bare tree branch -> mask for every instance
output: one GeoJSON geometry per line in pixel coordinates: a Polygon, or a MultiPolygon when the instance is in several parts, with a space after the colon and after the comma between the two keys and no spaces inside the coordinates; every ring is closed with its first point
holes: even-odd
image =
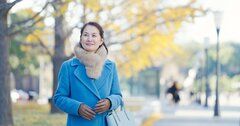
{"type": "Polygon", "coordinates": [[[24,46],[28,46],[34,48],[41,47],[39,44],[35,43],[21,42],[14,42],[19,46],[23,45],[24,46]]]}
{"type": "MultiPolygon", "coordinates": [[[[64,36],[64,40],[66,40],[72,33],[73,29],[78,28],[80,29],[82,27],[79,27],[79,24],[76,24],[76,25],[68,29],[66,33],[66,36],[64,36]]],[[[83,13],[84,11],[84,15],[79,18],[82,19],[83,24],[84,23],[86,23],[86,16],[92,13],[92,11],[90,11],[90,12],[86,14],[85,12],[85,10],[86,12],[85,7],[82,8],[84,8],[83,13]]],[[[95,15],[97,15],[102,11],[105,9],[101,8],[96,12],[97,14],[95,15]]]]}
{"type": "Polygon", "coordinates": [[[46,50],[47,54],[51,57],[53,57],[53,55],[50,51],[49,49],[44,43],[38,35],[34,34],[32,34],[38,41],[42,47],[46,50]]]}
{"type": "Polygon", "coordinates": [[[0,10],[7,10],[11,9],[14,5],[23,0],[15,0],[14,2],[10,3],[6,3],[0,4],[0,10]]]}
{"type": "MultiPolygon", "coordinates": [[[[171,19],[160,22],[155,24],[151,27],[147,30],[149,31],[145,31],[142,33],[138,33],[140,34],[135,35],[132,37],[125,40],[121,42],[111,42],[106,45],[109,46],[110,46],[118,44],[122,44],[122,45],[130,42],[131,41],[140,37],[144,37],[144,35],[149,34],[152,30],[153,29],[154,29],[158,26],[171,22],[175,22],[180,20],[184,20],[182,19],[187,17],[183,17],[181,16],[179,17],[178,17],[171,19]]],[[[203,15],[196,15],[193,17],[201,17],[205,15],[206,11],[204,11],[203,15]]]]}
{"type": "MultiPolygon", "coordinates": [[[[87,14],[86,11],[86,6],[85,8],[86,4],[84,1],[83,6],[83,15],[79,18],[82,20],[81,23],[86,23],[86,16],[92,14],[90,13],[94,13],[93,12],[93,11],[90,10],[87,14]]],[[[66,40],[72,33],[73,29],[77,28],[80,29],[82,28],[78,25],[80,24],[76,24],[76,25],[70,28],[66,31],[66,35],[64,36],[64,40],[66,40]]],[[[95,13],[97,14],[95,15],[99,15],[99,13],[105,9],[101,8],[98,8],[100,9],[96,11],[98,12],[94,12],[95,13]]],[[[120,5],[127,5],[125,4],[129,2],[125,2],[123,1],[118,4],[120,5]]],[[[70,57],[72,57],[71,55],[70,57]]]]}
{"type": "Polygon", "coordinates": [[[6,14],[11,8],[19,2],[23,0],[15,0],[14,2],[10,3],[6,3],[0,4],[0,16],[2,16],[6,14]]]}
{"type": "Polygon", "coordinates": [[[38,17],[36,16],[38,16],[46,9],[50,2],[46,2],[42,9],[40,9],[42,10],[38,12],[30,18],[24,20],[11,24],[10,28],[9,26],[10,31],[13,30],[17,25],[19,28],[19,25],[25,25],[27,23],[32,21],[38,17]]]}
{"type": "MultiPolygon", "coordinates": [[[[153,14],[158,13],[156,12],[160,12],[168,9],[166,8],[159,8],[161,9],[156,9],[151,11],[146,14],[145,15],[141,20],[136,21],[136,22],[131,24],[130,26],[126,28],[121,31],[118,32],[113,35],[114,36],[120,35],[120,34],[125,32],[128,31],[128,30],[138,26],[140,24],[144,22],[147,18],[153,14]]],[[[194,4],[194,1],[191,1],[185,5],[175,8],[176,9],[186,8],[192,6],[190,5],[194,4]]]]}
{"type": "MultiPolygon", "coordinates": [[[[122,10],[126,10],[129,6],[131,3],[128,1],[123,0],[122,2],[121,2],[117,5],[112,8],[112,10],[116,8],[117,7],[122,6],[122,10]]],[[[108,20],[113,21],[118,19],[121,17],[117,14],[113,15],[109,14],[108,16],[108,20]]],[[[102,27],[106,28],[109,27],[110,24],[106,24],[102,27]]]]}
{"type": "Polygon", "coordinates": [[[156,12],[164,10],[165,9],[156,9],[158,10],[154,10],[146,14],[142,19],[143,20],[140,20],[134,23],[125,29],[116,33],[116,34],[113,35],[116,36],[129,30],[130,29],[131,29],[137,26],[141,23],[143,22],[150,16],[154,13],[156,13],[156,12]]]}
{"type": "Polygon", "coordinates": [[[39,18],[38,20],[31,22],[33,23],[27,26],[22,26],[22,28],[17,29],[19,30],[14,31],[10,31],[9,30],[8,35],[11,37],[19,33],[19,32],[23,32],[22,31],[32,27],[36,24],[44,19],[44,17],[39,18]]]}
{"type": "MultiPolygon", "coordinates": [[[[82,3],[83,9],[83,15],[79,18],[83,21],[80,22],[84,24],[86,23],[86,16],[92,14],[90,13],[94,13],[92,12],[94,11],[91,11],[87,13],[86,12],[86,6],[85,8],[86,4],[85,2],[82,3]]],[[[76,25],[72,27],[68,30],[67,31],[67,36],[66,34],[65,39],[67,39],[72,33],[73,29],[78,28],[80,29],[82,27],[79,27],[79,24],[76,24],[76,25]]],[[[123,0],[122,2],[121,2],[117,5],[115,7],[122,5],[129,5],[125,3],[130,3],[128,2],[123,0]]],[[[94,12],[95,13],[97,14],[95,15],[99,15],[99,13],[105,9],[101,8],[98,10],[96,11],[98,12],[94,12]]],[[[105,25],[104,27],[106,27],[105,25]]]]}
{"type": "Polygon", "coordinates": [[[86,12],[86,2],[84,2],[82,3],[83,9],[83,16],[80,18],[85,25],[86,22],[86,15],[87,17],[86,12]]]}

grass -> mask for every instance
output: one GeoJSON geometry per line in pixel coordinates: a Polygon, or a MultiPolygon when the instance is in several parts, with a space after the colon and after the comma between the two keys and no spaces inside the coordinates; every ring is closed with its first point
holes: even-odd
{"type": "Polygon", "coordinates": [[[66,124],[66,114],[50,114],[50,106],[48,105],[40,105],[34,102],[27,102],[21,103],[22,102],[13,104],[13,112],[14,126],[65,126],[66,124]]]}
{"type": "MultiPolygon", "coordinates": [[[[13,104],[13,112],[14,126],[65,126],[66,124],[66,114],[50,114],[50,105],[40,105],[35,102],[19,102],[13,104]]],[[[153,123],[160,118],[160,115],[158,114],[153,114],[152,116],[147,119],[146,119],[142,125],[143,126],[152,126],[153,123]]],[[[133,112],[138,111],[139,111],[140,107],[138,106],[126,106],[126,109],[133,112]]]]}

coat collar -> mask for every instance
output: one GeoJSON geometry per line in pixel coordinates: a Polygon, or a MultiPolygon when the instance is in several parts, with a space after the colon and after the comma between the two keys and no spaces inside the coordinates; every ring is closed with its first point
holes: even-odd
{"type": "Polygon", "coordinates": [[[112,64],[111,61],[107,60],[105,62],[103,69],[102,74],[99,79],[95,80],[95,81],[87,76],[85,66],[81,63],[80,62],[77,58],[73,58],[72,63],[71,61],[71,66],[73,66],[77,68],[74,71],[74,75],[81,81],[84,86],[94,94],[97,98],[101,99],[101,97],[99,93],[100,88],[103,86],[104,86],[105,82],[104,80],[110,75],[111,71],[112,64]],[[84,71],[86,72],[83,72],[84,71]]]}

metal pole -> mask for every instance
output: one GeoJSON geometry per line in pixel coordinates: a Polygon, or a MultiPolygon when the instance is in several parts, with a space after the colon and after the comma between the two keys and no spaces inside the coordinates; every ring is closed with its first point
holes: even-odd
{"type": "Polygon", "coordinates": [[[206,47],[205,50],[205,58],[206,56],[205,65],[205,105],[203,106],[208,107],[208,98],[210,94],[210,90],[208,78],[208,47],[206,47]]]}
{"type": "Polygon", "coordinates": [[[156,95],[159,100],[160,97],[160,69],[158,68],[156,72],[156,95]]]}
{"type": "Polygon", "coordinates": [[[214,116],[219,116],[219,76],[220,70],[219,55],[219,36],[220,28],[217,28],[217,46],[216,57],[217,55],[216,60],[216,92],[215,90],[216,95],[215,93],[216,97],[214,111],[214,116]]]}

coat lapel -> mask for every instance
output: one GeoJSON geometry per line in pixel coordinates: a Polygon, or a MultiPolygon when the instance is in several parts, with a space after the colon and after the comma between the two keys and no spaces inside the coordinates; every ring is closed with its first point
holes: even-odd
{"type": "Polygon", "coordinates": [[[77,60],[79,59],[76,59],[72,61],[74,62],[76,62],[72,64],[75,65],[76,63],[77,61],[78,66],[76,68],[74,72],[74,75],[81,81],[83,85],[91,91],[97,98],[101,99],[101,98],[95,84],[94,85],[93,80],[88,77],[84,71],[86,71],[85,67],[77,60]]]}
{"type": "Polygon", "coordinates": [[[102,86],[104,86],[105,83],[106,85],[106,80],[111,73],[112,72],[111,69],[111,63],[108,61],[106,61],[104,66],[103,70],[99,79],[97,79],[95,83],[96,83],[97,90],[99,91],[102,86]]]}

